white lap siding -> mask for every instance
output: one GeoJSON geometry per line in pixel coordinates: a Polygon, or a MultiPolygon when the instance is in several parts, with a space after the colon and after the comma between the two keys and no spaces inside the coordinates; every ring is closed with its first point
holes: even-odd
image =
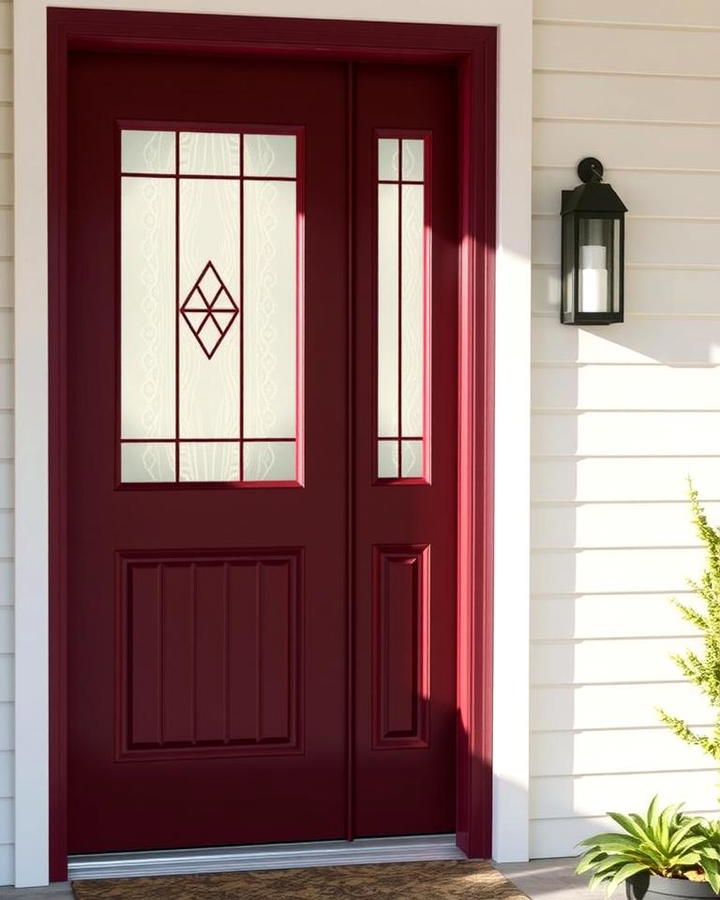
{"type": "Polygon", "coordinates": [[[578,840],[603,826],[605,810],[644,806],[655,793],[701,812],[716,809],[718,775],[701,752],[685,746],[660,726],[653,707],[663,704],[701,726],[709,722],[708,711],[694,689],[683,683],[668,655],[698,642],[667,600],[687,591],[686,578],[697,574],[703,560],[687,516],[684,478],[692,473],[714,523],[720,521],[720,5],[710,0],[604,0],[535,0],[534,112],[533,387],[531,670],[531,854],[535,857],[571,855],[578,840]],[[601,158],[609,180],[628,207],[625,324],[586,330],[559,324],[559,192],[576,184],[575,164],[587,154],[601,158]]]}

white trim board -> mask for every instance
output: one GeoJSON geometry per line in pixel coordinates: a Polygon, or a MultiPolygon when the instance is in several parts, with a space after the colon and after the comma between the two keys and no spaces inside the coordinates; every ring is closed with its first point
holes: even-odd
{"type": "Polygon", "coordinates": [[[369,838],[352,841],[332,841],[174,850],[82,855],[70,857],[68,877],[70,881],[86,879],[169,875],[311,867],[335,865],[353,865],[419,861],[465,859],[464,853],[457,848],[454,834],[369,838]]]}
{"type": "Polygon", "coordinates": [[[48,883],[48,495],[47,170],[46,16],[48,6],[165,12],[275,16],[499,26],[498,119],[498,244],[496,261],[495,362],[494,641],[494,742],[493,857],[504,863],[528,859],[529,687],[529,498],[531,149],[532,85],[532,0],[364,0],[344,0],[341,10],[333,0],[85,0],[23,0],[14,5],[16,383],[15,388],[16,429],[15,822],[15,884],[20,887],[48,883]]]}

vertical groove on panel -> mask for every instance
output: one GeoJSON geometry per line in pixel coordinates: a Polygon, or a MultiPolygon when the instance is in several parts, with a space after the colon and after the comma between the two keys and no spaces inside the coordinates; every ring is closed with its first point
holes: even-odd
{"type": "Polygon", "coordinates": [[[255,570],[255,619],[256,675],[256,689],[255,694],[256,706],[255,739],[259,740],[262,734],[262,699],[263,675],[262,631],[263,605],[263,590],[262,565],[256,565],[255,570]]]}
{"type": "Polygon", "coordinates": [[[164,565],[160,564],[157,571],[159,594],[159,601],[157,607],[158,658],[158,668],[159,672],[158,685],[159,692],[158,717],[158,731],[159,743],[163,744],[165,740],[164,725],[165,686],[164,679],[164,665],[165,651],[163,622],[165,618],[165,578],[166,570],[164,565]]]}
{"type": "Polygon", "coordinates": [[[230,662],[230,610],[229,606],[230,598],[230,563],[226,562],[223,568],[223,620],[224,642],[224,678],[225,688],[223,698],[223,741],[226,745],[230,739],[230,679],[231,675],[230,662]]]}

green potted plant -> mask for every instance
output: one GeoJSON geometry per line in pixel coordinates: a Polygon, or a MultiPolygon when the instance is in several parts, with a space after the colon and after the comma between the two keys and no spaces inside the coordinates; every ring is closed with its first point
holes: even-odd
{"type": "Polygon", "coordinates": [[[624,883],[628,900],[647,900],[683,898],[706,898],[720,896],[720,834],[715,823],[682,813],[680,804],[660,810],[655,797],[645,814],[607,813],[623,829],[623,833],[601,833],[580,842],[585,849],[576,868],[577,873],[590,875],[589,888],[604,887],[608,898],[624,883]]]}
{"type": "MultiPolygon", "coordinates": [[[[720,822],[683,814],[680,804],[660,810],[654,798],[645,815],[612,813],[607,814],[623,829],[623,833],[603,833],[587,839],[579,845],[585,848],[577,867],[578,874],[590,874],[590,887],[604,886],[608,897],[623,883],[629,900],[647,900],[681,898],[706,898],[720,896],[720,822]]],[[[699,581],[689,583],[701,602],[698,608],[675,602],[682,616],[697,628],[703,639],[703,650],[699,653],[692,651],[676,655],[674,659],[684,676],[704,693],[715,711],[715,723],[710,735],[701,734],[681,718],[659,709],[660,718],[682,740],[705,751],[716,763],[720,763],[720,531],[709,525],[696,491],[690,482],[690,502],[693,522],[706,552],[706,567],[699,581]]]]}

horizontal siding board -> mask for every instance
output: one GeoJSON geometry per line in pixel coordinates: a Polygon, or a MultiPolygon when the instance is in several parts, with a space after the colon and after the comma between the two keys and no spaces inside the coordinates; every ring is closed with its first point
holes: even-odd
{"type": "Polygon", "coordinates": [[[652,410],[701,410],[716,411],[720,409],[720,367],[678,368],[669,366],[637,367],[619,365],[614,367],[582,367],[573,372],[564,367],[538,369],[533,373],[532,402],[535,408],[620,411],[641,409],[652,410]]]}
{"type": "Polygon", "coordinates": [[[714,32],[692,31],[678,33],[671,30],[644,29],[627,29],[560,25],[554,24],[537,24],[534,30],[534,64],[537,68],[649,73],[654,74],[675,74],[707,76],[720,76],[720,56],[717,51],[717,36],[714,32]]]}
{"type": "Polygon", "coordinates": [[[13,182],[14,176],[14,170],[12,158],[0,158],[0,204],[5,205],[13,203],[14,193],[14,186],[13,182]]]}
{"type": "Polygon", "coordinates": [[[716,3],[705,0],[653,0],[652,4],[644,0],[606,0],[601,4],[590,3],[586,0],[534,0],[534,14],[536,19],[582,20],[587,23],[600,21],[624,23],[640,23],[678,27],[683,26],[709,26],[720,27],[720,7],[716,3]]]}
{"type": "Polygon", "coordinates": [[[0,750],[12,750],[14,743],[14,703],[6,701],[0,701],[0,750]]]}
{"type": "MultiPolygon", "coordinates": [[[[682,742],[666,728],[654,729],[635,729],[600,731],[537,733],[531,737],[531,774],[535,777],[644,772],[642,771],[663,772],[708,769],[708,756],[699,748],[682,742]]],[[[712,728],[697,729],[702,735],[711,735],[712,728]]]]}
{"type": "Polygon", "coordinates": [[[12,605],[14,600],[14,565],[12,560],[0,560],[0,607],[12,605]]]}
{"type": "Polygon", "coordinates": [[[532,424],[533,450],[534,454],[627,455],[688,455],[694,453],[712,455],[720,449],[720,412],[593,411],[581,412],[572,411],[568,414],[551,413],[534,415],[532,424]]]}
{"type": "MultiPolygon", "coordinates": [[[[626,316],[671,316],[675,318],[702,316],[713,318],[720,316],[720,266],[717,270],[687,269],[627,269],[625,275],[625,298],[626,316]]],[[[533,311],[541,313],[548,313],[559,318],[560,298],[560,271],[559,264],[545,267],[534,267],[532,275],[532,295],[533,311]]],[[[656,329],[656,323],[644,321],[638,325],[646,331],[656,329]]],[[[623,330],[628,327],[627,321],[623,326],[623,330]]]]}
{"type": "Polygon", "coordinates": [[[531,727],[533,731],[567,731],[572,730],[658,728],[657,706],[664,707],[672,714],[684,717],[693,725],[708,726],[714,721],[714,712],[694,685],[680,681],[667,682],[612,684],[531,686],[531,727]]]}
{"type": "Polygon", "coordinates": [[[601,159],[610,172],[618,168],[638,169],[720,170],[718,155],[718,127],[695,125],[689,126],[675,125],[671,127],[660,124],[632,122],[537,121],[533,125],[533,160],[536,165],[549,165],[573,168],[590,150],[601,159]]]}
{"type": "MultiPolygon", "coordinates": [[[[690,519],[689,509],[677,503],[660,504],[602,503],[598,504],[584,504],[578,507],[566,505],[543,505],[532,508],[531,519],[532,544],[536,548],[572,549],[614,547],[642,548],[689,547],[698,545],[698,537],[690,519]]],[[[720,503],[706,504],[709,520],[720,525],[720,503]]]]}
{"type": "Polygon", "coordinates": [[[13,801],[8,798],[0,799],[0,844],[4,844],[12,842],[14,838],[13,830],[14,816],[14,808],[13,801]]]}
{"type": "Polygon", "coordinates": [[[0,4],[0,49],[8,50],[12,48],[13,26],[12,3],[10,2],[0,4]]]}
{"type": "MultiPolygon", "coordinates": [[[[533,595],[530,605],[531,631],[534,640],[558,640],[618,638],[639,638],[669,636],[687,636],[696,634],[694,627],[685,621],[666,593],[652,594],[627,594],[533,595]]],[[[699,602],[693,593],[673,592],[675,598],[691,606],[698,606],[699,602]]]]}
{"type": "Polygon", "coordinates": [[[13,294],[14,288],[14,268],[12,260],[0,260],[0,308],[12,308],[14,304],[14,298],[13,294]]]}
{"type": "Polygon", "coordinates": [[[536,643],[531,647],[530,660],[531,683],[549,685],[586,684],[639,683],[651,681],[669,681],[682,677],[671,656],[690,650],[697,652],[702,650],[702,640],[698,637],[687,636],[676,638],[645,638],[614,640],[586,640],[536,643]]]}
{"type": "Polygon", "coordinates": [[[8,509],[14,507],[14,485],[13,481],[14,473],[14,466],[12,460],[6,460],[0,459],[0,509],[8,509]]]}
{"type": "Polygon", "coordinates": [[[0,751],[0,799],[8,799],[13,797],[14,779],[14,760],[12,751],[0,751]]]}
{"type": "Polygon", "coordinates": [[[572,816],[564,819],[554,820],[531,820],[529,829],[530,835],[530,855],[532,859],[577,856],[579,851],[577,844],[580,840],[603,831],[613,830],[617,827],[608,817],[580,818],[572,816]]]}
{"type": "MultiPolygon", "coordinates": [[[[565,326],[555,319],[542,317],[533,321],[533,362],[538,363],[562,363],[571,362],[613,364],[669,364],[720,365],[720,319],[661,319],[649,323],[641,318],[629,319],[619,325],[590,329],[565,326]]],[[[713,448],[713,454],[717,451],[719,444],[713,448]]],[[[690,452],[701,452],[699,447],[690,452]]]]}
{"type": "MultiPolygon", "coordinates": [[[[720,245],[720,222],[646,220],[631,220],[626,223],[626,258],[628,265],[656,266],[660,265],[687,266],[720,266],[720,255],[717,250],[720,245]]],[[[532,229],[533,249],[533,261],[540,264],[557,264],[560,258],[560,215],[554,217],[535,219],[532,229]]]]}
{"type": "MultiPolygon", "coordinates": [[[[12,606],[0,606],[0,654],[11,654],[14,649],[14,611],[12,606]]],[[[0,768],[3,766],[0,761],[0,768]]]]}
{"type": "Polygon", "coordinates": [[[14,426],[13,413],[0,410],[0,462],[5,461],[6,463],[12,459],[14,451],[14,426]]]}
{"type": "Polygon", "coordinates": [[[698,576],[702,569],[704,557],[701,549],[603,549],[599,550],[567,550],[533,551],[531,557],[531,583],[533,592],[546,594],[575,593],[673,592],[686,590],[688,578],[698,576]]]}
{"type": "Polygon", "coordinates": [[[10,884],[14,883],[14,845],[10,843],[0,845],[0,884],[10,884]]]}
{"type": "Polygon", "coordinates": [[[12,154],[14,149],[13,143],[14,139],[13,114],[12,106],[0,107],[0,153],[7,154],[12,154]]]}
{"type": "Polygon", "coordinates": [[[13,73],[12,68],[12,55],[5,53],[0,55],[0,101],[5,102],[11,102],[13,98],[12,93],[13,73]]]}
{"type": "Polygon", "coordinates": [[[608,811],[645,810],[656,793],[663,805],[677,802],[681,798],[689,809],[711,809],[717,797],[717,773],[715,769],[707,771],[617,774],[533,779],[531,794],[531,815],[534,819],[553,818],[563,818],[574,815],[587,816],[599,816],[608,811]]]}
{"type": "MultiPolygon", "coordinates": [[[[608,162],[604,160],[606,177],[628,208],[630,217],[647,216],[679,218],[687,217],[720,218],[720,173],[677,173],[642,171],[614,171],[608,162]]],[[[536,169],[533,176],[533,210],[534,214],[557,215],[560,209],[561,191],[575,187],[579,182],[574,165],[566,168],[536,169]]],[[[716,134],[716,143],[719,151],[716,161],[720,166],[720,134],[716,134]]],[[[641,223],[632,222],[633,235],[641,223]]],[[[717,90],[720,98],[720,80],[717,90]]]]}
{"type": "Polygon", "coordinates": [[[4,655],[0,655],[0,702],[8,702],[14,700],[14,676],[13,657],[9,654],[4,655]]]}
{"type": "Polygon", "coordinates": [[[554,117],[588,119],[617,119],[621,120],[720,123],[720,107],[718,103],[718,85],[715,80],[662,78],[648,77],[641,78],[619,75],[540,73],[534,76],[534,116],[543,118],[554,117]]]}
{"type": "Polygon", "coordinates": [[[640,456],[636,458],[602,458],[534,459],[532,465],[533,500],[540,503],[643,502],[678,502],[678,517],[686,516],[687,484],[686,477],[691,474],[704,499],[716,501],[720,500],[720,467],[716,458],[709,456],[694,458],[681,456],[670,458],[640,456]]]}

